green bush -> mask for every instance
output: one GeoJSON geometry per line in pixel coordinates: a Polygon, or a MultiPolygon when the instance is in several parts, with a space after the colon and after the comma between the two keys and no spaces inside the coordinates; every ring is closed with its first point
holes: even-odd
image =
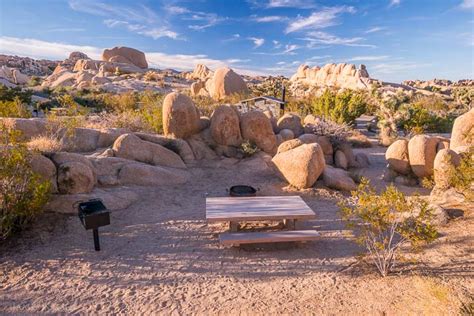
{"type": "Polygon", "coordinates": [[[420,134],[426,132],[451,132],[455,117],[451,115],[443,113],[438,113],[429,110],[421,103],[417,102],[417,103],[408,104],[401,108],[402,118],[399,123],[404,130],[412,134],[420,134]]]}
{"type": "Polygon", "coordinates": [[[32,91],[30,90],[23,91],[22,89],[18,87],[10,88],[0,84],[0,101],[13,101],[17,98],[19,98],[22,103],[26,104],[30,104],[31,102],[32,91]]]}
{"type": "Polygon", "coordinates": [[[367,179],[363,178],[357,190],[352,192],[352,199],[339,204],[343,219],[347,221],[347,226],[355,230],[358,243],[365,246],[382,276],[386,276],[392,269],[396,263],[398,253],[402,244],[409,242],[415,247],[423,243],[433,241],[437,236],[437,232],[430,222],[432,214],[427,202],[415,197],[409,199],[393,185],[387,187],[379,196],[367,179]]]}
{"type": "Polygon", "coordinates": [[[333,92],[327,88],[322,95],[313,99],[311,104],[312,114],[324,117],[335,122],[340,123],[353,124],[355,119],[366,112],[367,107],[367,103],[363,94],[359,92],[355,92],[350,90],[346,90],[342,92],[333,92]]]}
{"type": "Polygon", "coordinates": [[[0,117],[6,117],[23,118],[27,118],[31,117],[31,112],[18,96],[13,99],[13,101],[0,101],[0,117]]]}
{"type": "Polygon", "coordinates": [[[3,149],[0,155],[0,239],[5,239],[23,228],[37,215],[42,212],[44,206],[48,200],[50,192],[50,182],[42,180],[40,176],[32,171],[31,164],[31,155],[24,146],[16,141],[16,135],[3,126],[0,130],[2,137],[0,144],[3,149]]]}

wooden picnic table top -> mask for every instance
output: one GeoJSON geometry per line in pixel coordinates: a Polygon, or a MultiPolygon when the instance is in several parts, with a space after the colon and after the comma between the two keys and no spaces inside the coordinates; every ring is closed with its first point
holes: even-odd
{"type": "Polygon", "coordinates": [[[274,220],[295,219],[299,220],[314,219],[316,216],[312,209],[305,203],[301,197],[297,196],[264,196],[260,197],[214,197],[206,198],[206,218],[208,222],[234,222],[245,221],[274,220]]]}

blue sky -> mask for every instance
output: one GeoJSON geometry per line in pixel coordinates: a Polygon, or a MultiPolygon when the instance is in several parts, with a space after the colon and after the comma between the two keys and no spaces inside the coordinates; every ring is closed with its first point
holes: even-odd
{"type": "Polygon", "coordinates": [[[51,59],[63,59],[73,50],[83,51],[93,58],[99,58],[102,49],[117,46],[130,46],[144,51],[151,66],[162,68],[171,67],[180,70],[192,69],[196,63],[206,63],[211,69],[226,64],[242,73],[292,75],[300,64],[318,65],[343,62],[366,64],[370,75],[375,78],[395,82],[410,79],[446,78],[455,80],[474,77],[474,0],[260,0],[223,0],[219,1],[189,0],[138,0],[134,1],[82,0],[0,0],[0,53],[51,59]]]}

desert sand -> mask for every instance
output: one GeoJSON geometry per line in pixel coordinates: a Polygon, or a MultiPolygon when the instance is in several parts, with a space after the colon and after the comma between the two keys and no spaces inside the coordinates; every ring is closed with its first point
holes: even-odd
{"type": "MultiPolygon", "coordinates": [[[[462,302],[467,302],[474,289],[474,255],[472,231],[474,227],[472,215],[453,220],[440,229],[441,235],[433,244],[417,253],[406,252],[395,272],[387,278],[380,278],[374,267],[360,258],[361,249],[355,244],[351,233],[340,219],[336,203],[348,196],[317,185],[313,188],[299,191],[287,187],[260,160],[251,158],[240,162],[228,159],[216,164],[196,166],[190,169],[194,178],[185,185],[153,187],[128,187],[142,196],[134,206],[111,213],[111,225],[100,229],[102,251],[93,251],[92,233],[83,229],[77,217],[49,213],[42,216],[32,228],[0,247],[0,313],[5,314],[92,314],[96,313],[143,314],[266,314],[298,314],[453,315],[459,313],[462,302]],[[259,247],[228,248],[219,245],[217,235],[228,228],[219,224],[208,225],[205,220],[205,196],[226,196],[225,189],[235,184],[250,184],[261,189],[260,195],[300,195],[318,216],[316,220],[299,223],[301,228],[318,230],[323,234],[320,240],[303,244],[284,244],[259,247]]],[[[380,179],[386,164],[383,146],[357,150],[368,154],[372,164],[365,173],[380,189],[387,184],[380,179]]],[[[405,192],[427,194],[426,189],[399,187],[405,192]]]]}

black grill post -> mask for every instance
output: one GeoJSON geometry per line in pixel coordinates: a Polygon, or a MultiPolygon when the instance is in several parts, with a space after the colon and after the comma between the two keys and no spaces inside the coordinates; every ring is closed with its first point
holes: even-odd
{"type": "Polygon", "coordinates": [[[94,246],[94,247],[96,251],[100,251],[100,247],[99,234],[98,229],[93,229],[94,246]]]}
{"type": "Polygon", "coordinates": [[[110,224],[110,213],[100,199],[92,199],[92,200],[80,202],[78,204],[78,215],[81,222],[86,230],[93,230],[94,247],[96,251],[100,251],[100,245],[98,228],[110,224]]]}

